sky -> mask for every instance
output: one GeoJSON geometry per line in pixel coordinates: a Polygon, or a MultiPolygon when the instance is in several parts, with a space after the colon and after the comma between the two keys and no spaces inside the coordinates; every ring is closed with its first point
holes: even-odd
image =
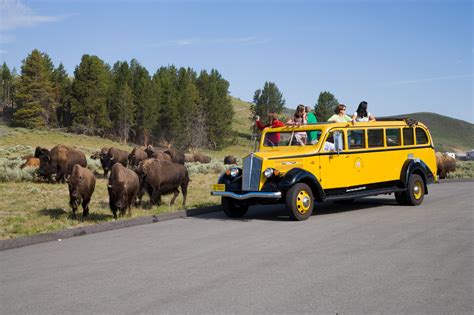
{"type": "Polygon", "coordinates": [[[56,67],[61,61],[71,77],[83,54],[96,55],[110,65],[135,58],[153,74],[160,66],[190,67],[197,71],[217,69],[230,84],[230,95],[251,103],[255,90],[263,88],[265,81],[275,82],[286,101],[286,107],[294,108],[299,104],[314,106],[321,91],[329,91],[353,113],[362,100],[368,101],[370,111],[375,117],[416,112],[434,112],[473,123],[473,1],[454,0],[450,1],[342,0],[193,0],[156,1],[146,0],[0,0],[0,62],[21,71],[21,63],[34,48],[49,54],[56,67]]]}

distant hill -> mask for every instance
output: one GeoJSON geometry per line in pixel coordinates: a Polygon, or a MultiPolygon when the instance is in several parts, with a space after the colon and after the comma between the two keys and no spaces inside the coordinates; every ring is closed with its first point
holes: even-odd
{"type": "MultiPolygon", "coordinates": [[[[379,119],[388,118],[402,118],[409,117],[417,120],[427,125],[433,138],[436,150],[442,152],[449,151],[464,154],[468,151],[474,149],[474,124],[461,120],[433,113],[425,112],[421,112],[385,117],[378,117],[379,119]]],[[[231,97],[232,103],[234,107],[235,115],[233,124],[233,128],[242,138],[250,135],[250,128],[251,124],[249,118],[251,114],[250,109],[250,103],[231,97]]],[[[294,113],[294,109],[286,109],[281,113],[289,119],[294,113]]]]}
{"type": "Polygon", "coordinates": [[[421,112],[417,113],[413,113],[393,116],[389,118],[403,118],[407,117],[415,119],[423,123],[428,126],[434,142],[436,150],[441,152],[450,151],[464,154],[468,151],[474,149],[474,124],[465,121],[434,113],[426,112],[421,112]]]}

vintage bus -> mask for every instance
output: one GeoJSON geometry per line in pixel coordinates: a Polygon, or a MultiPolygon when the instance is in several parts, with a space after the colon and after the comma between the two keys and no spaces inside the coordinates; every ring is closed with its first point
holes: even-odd
{"type": "Polygon", "coordinates": [[[420,205],[428,191],[428,185],[436,180],[436,163],[433,143],[429,130],[424,124],[411,120],[392,120],[384,121],[349,123],[320,123],[309,125],[267,128],[263,131],[258,149],[244,158],[242,168],[235,167],[227,170],[218,178],[218,184],[213,185],[211,195],[220,196],[223,210],[228,216],[234,218],[244,216],[251,204],[284,203],[290,216],[294,220],[304,220],[311,216],[316,201],[333,201],[337,203],[347,203],[362,197],[394,193],[397,202],[401,205],[420,205]]]}

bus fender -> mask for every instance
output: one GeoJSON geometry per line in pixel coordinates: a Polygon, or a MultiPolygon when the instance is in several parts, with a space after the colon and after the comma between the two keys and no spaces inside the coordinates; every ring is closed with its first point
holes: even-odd
{"type": "Polygon", "coordinates": [[[323,201],[326,197],[325,193],[320,184],[318,179],[311,173],[300,168],[293,168],[285,174],[279,183],[279,187],[281,191],[285,193],[294,185],[298,183],[304,183],[308,185],[312,190],[314,197],[317,201],[323,201]]]}
{"type": "Polygon", "coordinates": [[[409,187],[408,186],[408,182],[410,175],[415,173],[421,175],[424,181],[426,195],[428,192],[427,185],[434,183],[435,178],[429,167],[422,160],[418,159],[410,159],[406,160],[402,168],[400,179],[405,188],[409,187]]]}
{"type": "Polygon", "coordinates": [[[239,173],[239,175],[235,177],[228,175],[224,172],[219,176],[218,180],[218,184],[225,184],[226,190],[227,191],[241,191],[242,189],[242,169],[238,167],[239,173]]]}

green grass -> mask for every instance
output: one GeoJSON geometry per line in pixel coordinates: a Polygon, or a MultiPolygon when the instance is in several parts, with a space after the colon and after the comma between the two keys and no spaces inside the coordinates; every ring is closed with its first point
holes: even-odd
{"type": "Polygon", "coordinates": [[[453,172],[448,174],[447,177],[448,179],[457,178],[474,178],[474,161],[461,161],[457,160],[456,163],[456,170],[453,172]]]}

